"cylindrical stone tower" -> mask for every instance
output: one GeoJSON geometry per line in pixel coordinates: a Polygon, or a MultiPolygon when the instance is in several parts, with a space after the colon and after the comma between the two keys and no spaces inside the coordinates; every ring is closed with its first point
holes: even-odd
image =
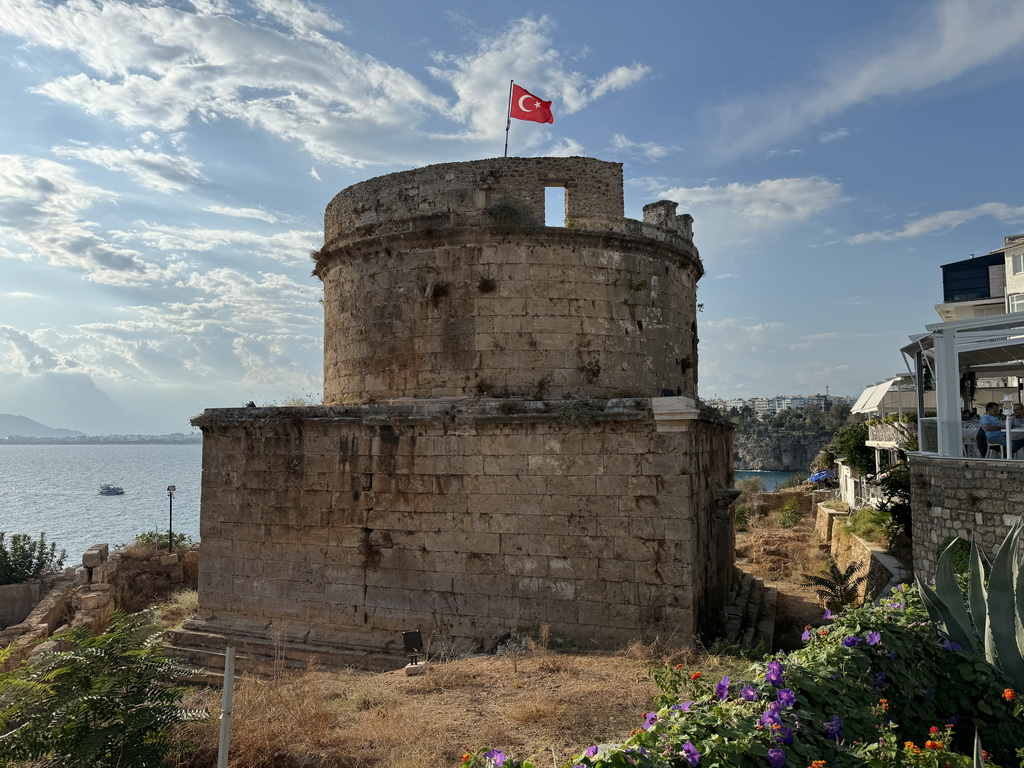
{"type": "Polygon", "coordinates": [[[324,282],[325,326],[324,405],[354,404],[379,399],[467,396],[529,396],[649,397],[670,394],[696,398],[695,286],[703,271],[692,237],[691,216],[675,214],[676,203],[662,201],[645,207],[643,223],[623,218],[622,164],[581,157],[561,158],[504,158],[438,165],[376,178],[346,188],[329,203],[325,216],[325,245],[317,255],[316,273],[324,282]],[[544,226],[546,187],[565,188],[564,226],[544,226]]]}

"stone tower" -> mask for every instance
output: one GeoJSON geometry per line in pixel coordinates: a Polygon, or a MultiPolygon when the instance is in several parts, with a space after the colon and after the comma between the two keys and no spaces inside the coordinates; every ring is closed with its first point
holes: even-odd
{"type": "Polygon", "coordinates": [[[371,179],[340,192],[326,208],[324,246],[315,256],[325,307],[324,404],[317,407],[208,410],[193,421],[204,433],[199,617],[187,625],[183,643],[194,649],[235,644],[253,665],[284,641],[289,657],[383,666],[401,660],[401,631],[417,628],[435,648],[491,649],[504,634],[546,626],[586,647],[607,647],[657,635],[683,645],[719,619],[731,572],[731,428],[700,409],[696,400],[697,347],[695,291],[703,269],[692,239],[692,219],[666,200],[645,206],[643,222],[623,218],[622,165],[583,157],[497,159],[438,165],[371,179]],[[545,227],[545,188],[565,189],[564,226],[545,227]]]}

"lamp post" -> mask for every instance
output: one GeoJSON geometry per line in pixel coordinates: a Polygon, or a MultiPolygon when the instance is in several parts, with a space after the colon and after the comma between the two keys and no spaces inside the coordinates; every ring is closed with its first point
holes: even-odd
{"type": "Polygon", "coordinates": [[[167,490],[169,501],[169,519],[168,542],[168,549],[169,553],[173,553],[173,495],[176,489],[175,485],[168,485],[167,490]]]}

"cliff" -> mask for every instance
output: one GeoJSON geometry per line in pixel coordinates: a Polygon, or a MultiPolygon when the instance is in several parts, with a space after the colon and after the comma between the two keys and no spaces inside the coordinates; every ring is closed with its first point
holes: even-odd
{"type": "Polygon", "coordinates": [[[745,470],[804,471],[809,469],[810,464],[821,449],[831,440],[832,434],[829,430],[814,431],[800,430],[767,430],[762,428],[745,434],[738,429],[734,435],[734,469],[745,470]]]}

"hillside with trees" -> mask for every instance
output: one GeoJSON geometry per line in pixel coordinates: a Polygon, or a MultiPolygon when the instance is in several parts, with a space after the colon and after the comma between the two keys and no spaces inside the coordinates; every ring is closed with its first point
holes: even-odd
{"type": "Polygon", "coordinates": [[[748,407],[731,409],[725,414],[736,426],[734,437],[734,468],[743,470],[807,471],[818,453],[851,418],[850,406],[836,404],[825,410],[811,404],[802,410],[786,409],[776,414],[759,417],[748,407]]]}

